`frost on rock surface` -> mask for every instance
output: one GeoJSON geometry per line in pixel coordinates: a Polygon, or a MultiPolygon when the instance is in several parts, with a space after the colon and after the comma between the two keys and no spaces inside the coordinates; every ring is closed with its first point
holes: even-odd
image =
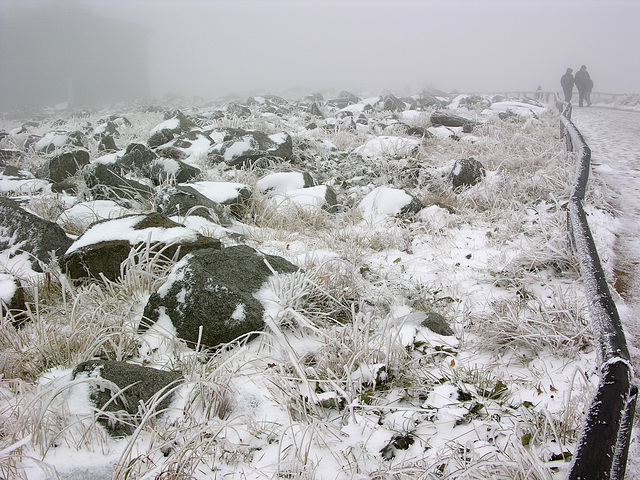
{"type": "Polygon", "coordinates": [[[166,284],[149,297],[139,329],[143,333],[159,319],[161,311],[167,315],[175,328],[177,336],[193,347],[198,344],[205,348],[215,347],[232,341],[248,333],[262,330],[264,326],[264,306],[254,296],[273,273],[271,269],[281,273],[289,273],[299,270],[296,266],[281,257],[263,254],[247,246],[240,245],[219,250],[203,250],[190,254],[174,268],[166,284]]]}
{"type": "Polygon", "coordinates": [[[148,245],[152,251],[159,252],[162,248],[164,257],[171,258],[177,251],[181,257],[194,250],[205,248],[220,248],[220,240],[203,236],[195,231],[173,221],[160,213],[152,213],[144,215],[128,215],[120,218],[99,221],[88,228],[68,249],[61,261],[68,275],[74,279],[101,278],[102,275],[111,281],[121,277],[121,264],[129,257],[131,250],[148,245]]]}

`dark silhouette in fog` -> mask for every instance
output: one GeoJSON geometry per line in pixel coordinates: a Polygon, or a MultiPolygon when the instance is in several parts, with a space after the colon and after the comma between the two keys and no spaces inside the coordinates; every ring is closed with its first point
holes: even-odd
{"type": "Polygon", "coordinates": [[[574,78],[572,74],[573,70],[571,68],[567,68],[566,72],[561,78],[560,83],[564,93],[565,101],[570,102],[572,97],[572,93],[574,84],[574,78]]]}
{"type": "Polygon", "coordinates": [[[579,93],[579,105],[581,108],[586,100],[587,106],[591,106],[590,95],[594,85],[589,73],[588,73],[585,65],[582,65],[579,71],[575,75],[575,79],[574,81],[579,93]]]}
{"type": "Polygon", "coordinates": [[[149,87],[147,45],[148,33],[145,28],[128,22],[96,15],[88,8],[77,3],[43,4],[19,10],[0,18],[0,109],[5,110],[34,105],[51,105],[64,102],[76,107],[130,100],[149,94],[149,87]]]}

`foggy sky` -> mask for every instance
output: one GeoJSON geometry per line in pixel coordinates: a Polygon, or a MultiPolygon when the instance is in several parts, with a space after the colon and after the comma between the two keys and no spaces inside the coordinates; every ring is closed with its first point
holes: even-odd
{"type": "MultiPolygon", "coordinates": [[[[540,84],[544,90],[559,91],[559,78],[569,66],[577,71],[585,63],[595,83],[594,91],[613,93],[640,93],[640,65],[637,52],[640,43],[637,22],[640,17],[640,2],[636,0],[536,0],[429,0],[417,1],[395,0],[232,0],[82,0],[81,4],[88,5],[97,13],[149,26],[150,84],[153,95],[173,92],[210,98],[232,93],[270,92],[279,93],[295,86],[306,92],[328,88],[377,93],[384,89],[402,93],[413,93],[430,84],[443,91],[486,92],[533,90],[540,84]]],[[[1,14],[24,0],[0,0],[1,14]]],[[[29,3],[49,3],[53,0],[36,0],[29,3]]]]}

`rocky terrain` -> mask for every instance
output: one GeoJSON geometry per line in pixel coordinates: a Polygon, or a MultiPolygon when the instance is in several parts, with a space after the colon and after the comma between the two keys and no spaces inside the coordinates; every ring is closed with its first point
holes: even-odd
{"type": "MultiPolygon", "coordinates": [[[[494,478],[551,478],[564,473],[580,426],[581,414],[597,378],[577,266],[566,241],[565,207],[574,167],[559,138],[557,113],[535,101],[476,95],[361,96],[344,91],[332,96],[312,95],[292,101],[271,94],[194,106],[178,100],[162,105],[130,105],[90,111],[49,110],[21,118],[6,116],[0,124],[0,294],[2,305],[0,415],[2,472],[20,478],[88,478],[212,478],[228,473],[245,477],[360,478],[391,474],[404,478],[474,478],[490,471],[494,478]]],[[[608,218],[595,186],[591,219],[608,218]]]]}

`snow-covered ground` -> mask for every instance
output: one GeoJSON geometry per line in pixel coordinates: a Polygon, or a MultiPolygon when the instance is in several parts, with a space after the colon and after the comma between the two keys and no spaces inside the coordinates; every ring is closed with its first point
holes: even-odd
{"type": "MultiPolygon", "coordinates": [[[[446,135],[417,139],[398,132],[396,120],[385,112],[370,112],[371,121],[354,129],[310,128],[302,113],[279,117],[254,111],[242,126],[289,132],[302,155],[292,169],[311,172],[321,184],[332,186],[344,211],[330,214],[305,200],[304,207],[260,218],[283,193],[263,197],[232,238],[303,267],[305,274],[273,278],[264,296],[269,318],[263,335],[204,358],[179,347],[156,352],[143,349],[135,329],[151,289],[135,282],[136,268],[121,282],[64,290],[66,297],[41,298],[32,322],[19,331],[2,328],[3,361],[24,365],[27,375],[0,383],[0,464],[9,478],[48,479],[194,478],[359,480],[367,478],[430,479],[448,478],[559,479],[565,476],[585,411],[598,380],[583,290],[574,258],[567,248],[566,207],[574,169],[560,139],[558,112],[500,101],[495,110],[451,110],[481,123],[472,133],[450,129],[446,135]],[[70,382],[69,370],[87,355],[83,342],[106,355],[180,372],[188,379],[170,415],[141,426],[131,438],[113,439],[94,420],[86,385],[70,382]],[[454,193],[447,179],[456,159],[474,157],[486,167],[486,178],[474,187],[454,193]],[[444,315],[455,335],[438,335],[421,324],[427,311],[444,315]],[[417,215],[397,216],[410,193],[426,205],[417,215]]],[[[613,278],[614,265],[633,265],[633,214],[614,217],[607,203],[612,183],[618,203],[633,195],[632,175],[604,160],[606,153],[628,167],[639,159],[631,136],[613,139],[609,131],[619,113],[594,108],[575,112],[574,118],[594,152],[594,170],[602,181],[592,181],[587,207],[607,273],[613,278]],[[630,240],[614,244],[615,232],[630,240]]],[[[42,184],[30,197],[8,184],[2,194],[21,196],[35,210],[48,202],[60,206],[60,218],[87,213],[79,198],[53,198],[42,184]]],[[[202,189],[210,182],[242,182],[259,189],[262,171],[222,171],[192,157],[203,171],[202,189]]],[[[131,110],[132,128],[123,130],[124,138],[144,142],[163,116],[131,110]]],[[[637,310],[637,285],[631,283],[621,312],[630,333],[637,310]]],[[[412,126],[431,128],[428,111],[402,111],[402,119],[412,126]]],[[[184,218],[186,225],[214,235],[224,230],[184,218]]],[[[105,203],[88,207],[107,219],[113,214],[105,203]]],[[[44,136],[55,117],[33,132],[44,136]]],[[[154,287],[159,288],[168,272],[159,272],[154,287]]],[[[630,461],[629,479],[638,471],[634,458],[630,461]]],[[[94,120],[68,118],[69,126],[94,120]]],[[[337,112],[326,108],[327,124],[337,112]]],[[[627,130],[636,120],[620,120],[627,130]]],[[[16,133],[3,142],[20,142],[16,133]]],[[[365,101],[350,108],[364,111],[365,101]]],[[[636,214],[640,202],[629,200],[636,214]]],[[[1,127],[18,132],[16,124],[1,127]]],[[[207,115],[194,107],[189,113],[207,115]]]]}
{"type": "MultiPolygon", "coordinates": [[[[605,183],[608,189],[607,193],[612,205],[618,212],[611,229],[616,235],[612,248],[615,256],[614,262],[616,274],[616,289],[620,296],[615,300],[623,323],[636,377],[636,385],[640,383],[640,287],[640,111],[634,111],[592,107],[590,108],[574,108],[572,119],[592,151],[592,169],[594,176],[605,183]]],[[[640,479],[640,412],[637,408],[634,433],[629,456],[627,479],[640,479]]]]}

